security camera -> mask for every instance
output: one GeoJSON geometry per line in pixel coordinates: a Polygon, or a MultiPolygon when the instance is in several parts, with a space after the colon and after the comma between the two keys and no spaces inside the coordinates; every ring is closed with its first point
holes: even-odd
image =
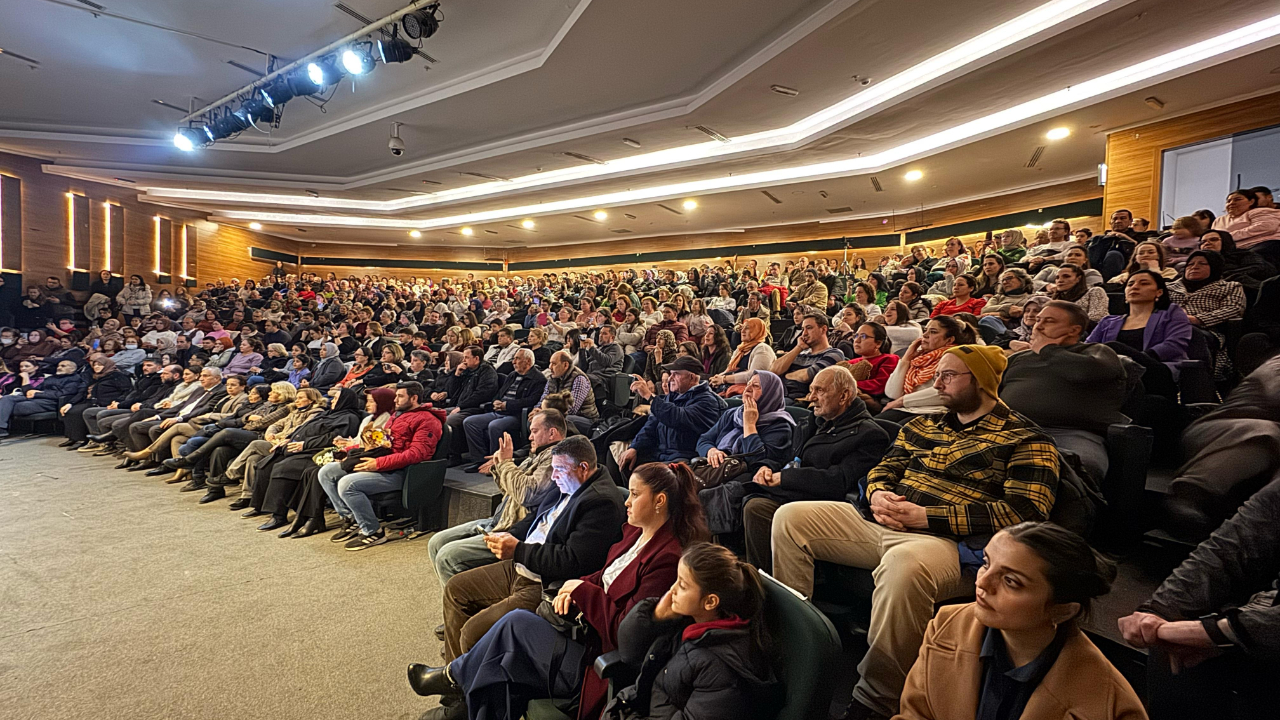
{"type": "Polygon", "coordinates": [[[859,81],[862,86],[867,86],[871,84],[871,79],[866,77],[862,77],[859,81]]]}
{"type": "Polygon", "coordinates": [[[399,137],[398,130],[400,123],[393,121],[392,126],[391,135],[388,143],[388,147],[392,155],[398,157],[403,155],[406,150],[406,146],[403,140],[399,137]]]}

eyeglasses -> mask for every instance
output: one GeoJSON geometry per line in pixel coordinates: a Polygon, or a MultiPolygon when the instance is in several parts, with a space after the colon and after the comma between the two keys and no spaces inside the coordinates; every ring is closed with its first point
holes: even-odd
{"type": "Polygon", "coordinates": [[[871,338],[873,336],[863,333],[859,333],[852,336],[856,340],[863,340],[871,338]]]}
{"type": "Polygon", "coordinates": [[[950,384],[956,377],[966,375],[973,375],[969,372],[943,371],[936,374],[934,378],[934,384],[940,386],[950,384]]]}

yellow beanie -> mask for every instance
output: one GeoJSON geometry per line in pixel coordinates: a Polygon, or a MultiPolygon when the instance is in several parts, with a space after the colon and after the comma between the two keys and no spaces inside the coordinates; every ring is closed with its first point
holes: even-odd
{"type": "Polygon", "coordinates": [[[961,345],[950,348],[946,354],[952,354],[961,359],[972,374],[979,388],[991,396],[998,398],[998,390],[1007,362],[1006,356],[999,347],[991,345],[961,345]]]}

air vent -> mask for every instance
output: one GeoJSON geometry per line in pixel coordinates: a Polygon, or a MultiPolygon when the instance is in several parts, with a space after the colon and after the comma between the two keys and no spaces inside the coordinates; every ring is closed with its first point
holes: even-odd
{"type": "Polygon", "coordinates": [[[1025,166],[1025,167],[1030,168],[1036,167],[1046,148],[1046,146],[1038,146],[1025,166]]]}
{"type": "Polygon", "coordinates": [[[761,190],[761,193],[774,203],[777,204],[782,204],[781,200],[767,190],[761,190]]]}
{"type": "Polygon", "coordinates": [[[834,208],[829,208],[825,210],[832,215],[841,214],[852,212],[852,208],[849,206],[834,208]]]}
{"type": "Polygon", "coordinates": [[[871,184],[873,187],[875,192],[884,192],[883,188],[880,183],[877,176],[872,176],[870,179],[871,184]]]}
{"type": "Polygon", "coordinates": [[[438,181],[424,179],[424,180],[420,181],[424,184],[430,185],[439,186],[443,185],[443,183],[438,181]]]}
{"type": "Polygon", "coordinates": [[[730,143],[729,139],[718,132],[704,125],[697,125],[692,128],[697,130],[718,141],[724,143],[730,143]]]}
{"type": "Polygon", "coordinates": [[[623,137],[622,142],[627,145],[634,148],[641,148],[642,144],[634,139],[623,137]]]}
{"type": "Polygon", "coordinates": [[[508,178],[487,174],[474,172],[461,172],[458,174],[462,175],[475,177],[492,181],[506,182],[510,182],[512,181],[508,178]]]}
{"type": "Polygon", "coordinates": [[[484,261],[504,261],[506,258],[506,251],[498,249],[486,249],[484,252],[484,261]]]}
{"type": "Polygon", "coordinates": [[[86,6],[98,11],[105,11],[106,7],[88,0],[77,0],[78,3],[86,6]]]}
{"type": "Polygon", "coordinates": [[[560,155],[578,160],[584,162],[600,165],[607,165],[607,162],[591,156],[575,152],[561,152],[560,155]]]}
{"type": "Polygon", "coordinates": [[[599,224],[599,221],[594,218],[586,216],[579,215],[572,216],[578,219],[596,224],[599,224]]]}
{"type": "Polygon", "coordinates": [[[136,184],[137,181],[121,177],[114,177],[113,179],[116,181],[129,184],[136,184]]]}
{"type": "Polygon", "coordinates": [[[624,217],[625,217],[631,220],[634,220],[638,219],[637,216],[629,213],[624,213],[624,217]]]}
{"type": "Polygon", "coordinates": [[[484,232],[495,235],[499,234],[498,232],[493,230],[487,229],[485,229],[484,232]]]}
{"type": "Polygon", "coordinates": [[[683,215],[683,213],[671,207],[664,204],[658,204],[658,208],[659,207],[671,213],[678,215],[683,215]]]}
{"type": "Polygon", "coordinates": [[[771,85],[770,90],[777,94],[790,97],[794,97],[800,94],[800,90],[786,86],[774,84],[776,85],[771,85]]]}
{"type": "Polygon", "coordinates": [[[623,229],[612,229],[611,232],[617,234],[624,234],[633,232],[629,229],[623,229]]]}

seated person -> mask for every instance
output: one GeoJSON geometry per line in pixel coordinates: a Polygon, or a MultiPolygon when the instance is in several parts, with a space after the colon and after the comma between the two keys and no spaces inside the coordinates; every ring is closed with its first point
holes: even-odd
{"type": "Polygon", "coordinates": [[[999,332],[1003,332],[1009,327],[1016,326],[1022,315],[1024,307],[1029,299],[1034,295],[1034,288],[1031,280],[1025,271],[1020,268],[1009,268],[1000,275],[999,290],[987,299],[979,314],[984,321],[999,332]]]}
{"type": "Polygon", "coordinates": [[[750,473],[762,465],[778,470],[792,458],[792,435],[795,421],[785,409],[785,396],[781,378],[768,371],[754,371],[742,395],[742,405],[722,414],[715,424],[699,437],[696,447],[699,457],[706,459],[708,465],[716,469],[731,457],[744,462],[740,474],[750,473]]]}
{"type": "Polygon", "coordinates": [[[148,471],[150,477],[168,473],[160,464],[169,457],[170,448],[168,442],[159,439],[168,429],[215,410],[227,394],[222,371],[217,368],[208,367],[201,369],[196,390],[181,402],[155,412],[151,416],[128,425],[126,445],[137,450],[123,454],[127,460],[143,464],[131,466],[130,471],[148,471]]]}
{"type": "Polygon", "coordinates": [[[577,364],[588,376],[598,397],[604,395],[606,378],[622,372],[624,360],[623,350],[616,340],[616,329],[611,323],[599,326],[597,337],[598,341],[584,335],[580,339],[577,364]]]}
{"type": "MultiPolygon", "coordinates": [[[[800,460],[798,467],[762,466],[755,472],[742,513],[747,561],[767,572],[772,564],[771,529],[775,512],[785,503],[800,500],[821,500],[842,501],[851,493],[857,495],[859,483],[881,459],[889,445],[888,435],[871,417],[862,401],[857,396],[857,385],[844,364],[822,369],[814,379],[811,389],[811,408],[817,420],[816,430],[796,455],[800,460]]],[[[786,450],[792,451],[789,441],[786,450]]]]}
{"type": "Polygon", "coordinates": [[[719,418],[726,406],[724,400],[715,395],[708,383],[700,381],[701,363],[693,357],[678,357],[671,364],[663,366],[667,376],[663,394],[657,394],[651,381],[640,379],[631,384],[631,391],[649,405],[648,418],[629,446],[616,460],[619,468],[625,473],[637,465],[655,461],[670,462],[689,460],[697,455],[697,441],[719,418]]]}
{"type": "Polygon", "coordinates": [[[1082,307],[1069,301],[1053,300],[1040,311],[1029,343],[1013,341],[999,396],[1010,408],[1028,417],[1052,437],[1059,448],[1073,451],[1098,484],[1105,479],[1109,463],[1105,443],[1108,425],[1129,422],[1120,410],[1128,395],[1127,373],[1116,353],[1105,344],[1081,342],[1089,320],[1082,307]]]}
{"type": "MultiPolygon", "coordinates": [[[[455,575],[466,570],[495,562],[495,558],[484,541],[484,534],[507,530],[527,514],[525,504],[533,494],[546,489],[550,481],[552,447],[566,436],[565,416],[559,410],[545,409],[529,417],[529,455],[517,465],[513,459],[515,449],[510,433],[504,433],[490,459],[480,470],[490,472],[502,493],[502,499],[492,517],[468,522],[434,533],[428,544],[428,553],[442,588],[455,575]]],[[[443,635],[443,625],[436,634],[443,635]]]]}
{"type": "Polygon", "coordinates": [[[978,570],[975,603],[944,606],[928,625],[919,655],[908,676],[896,720],[935,720],[952,717],[999,718],[1085,717],[1124,720],[1147,720],[1146,710],[1128,682],[1079,628],[1078,619],[1087,618],[1092,599],[1107,593],[1115,576],[1115,565],[1096,553],[1079,535],[1050,523],[1024,522],[998,532],[985,548],[983,566],[978,570]]]}
{"type": "Polygon", "coordinates": [[[849,369],[857,383],[857,394],[863,401],[868,403],[868,409],[878,413],[882,408],[887,382],[901,360],[898,356],[890,353],[891,342],[884,326],[873,322],[862,323],[853,337],[853,356],[841,365],[849,369]]]}
{"type": "Polygon", "coordinates": [[[803,320],[806,314],[816,311],[806,306],[796,306],[791,311],[791,316],[793,323],[784,330],[780,334],[775,340],[776,349],[782,352],[790,351],[795,347],[798,340],[803,331],[803,320]]]}
{"type": "Polygon", "coordinates": [[[1213,352],[1214,380],[1225,381],[1235,376],[1228,351],[1226,331],[1228,321],[1244,319],[1246,300],[1242,285],[1223,279],[1223,257],[1214,251],[1195,250],[1188,256],[1183,271],[1183,277],[1170,283],[1168,287],[1170,300],[1185,311],[1190,322],[1213,339],[1209,344],[1213,352]]]}
{"type": "Polygon", "coordinates": [[[369,495],[400,490],[404,483],[406,467],[431,459],[442,434],[443,413],[423,402],[425,391],[419,383],[409,381],[396,386],[395,412],[383,428],[391,440],[391,454],[361,459],[350,473],[344,471],[340,462],[327,463],[319,472],[319,482],[343,522],[335,538],[346,539],[346,550],[361,550],[384,543],[388,540],[369,499],[369,495]]]}
{"type": "Polygon", "coordinates": [[[906,422],[914,416],[946,411],[939,400],[939,394],[932,381],[940,361],[944,354],[954,346],[971,344],[976,341],[976,334],[972,327],[953,316],[939,316],[928,323],[922,336],[911,343],[886,382],[884,395],[892,400],[884,405],[879,417],[900,423],[906,422]]]}
{"type": "Polygon", "coordinates": [[[807,306],[815,308],[826,308],[829,292],[827,286],[818,280],[816,272],[811,269],[806,269],[801,274],[801,282],[791,287],[790,292],[785,304],[789,308],[794,308],[802,306],[807,306]]]}
{"type": "MultiPolygon", "coordinates": [[[[34,384],[21,380],[12,393],[0,397],[0,438],[8,436],[8,426],[12,416],[22,417],[47,412],[51,413],[66,405],[73,404],[83,398],[87,384],[73,360],[64,360],[58,363],[54,375],[46,377],[35,376],[38,382],[34,384]]],[[[30,360],[23,360],[20,365],[30,368],[22,374],[36,375],[35,369],[30,360]]]]}
{"type": "Polygon", "coordinates": [[[575,425],[582,434],[587,434],[599,416],[594,390],[591,381],[582,368],[574,364],[572,355],[566,350],[561,350],[552,354],[550,366],[539,403],[549,395],[566,391],[572,394],[573,402],[570,407],[567,419],[575,425]]]}
{"type": "Polygon", "coordinates": [[[1177,364],[1185,359],[1192,334],[1192,326],[1183,308],[1173,304],[1164,279],[1159,273],[1144,269],[1132,272],[1125,287],[1125,297],[1128,304],[1128,314],[1105,316],[1088,336],[1088,342],[1105,343],[1118,353],[1133,359],[1144,367],[1143,386],[1146,391],[1177,401],[1178,388],[1176,384],[1179,374],[1177,364]]]}
{"type": "Polygon", "coordinates": [[[1187,461],[1178,469],[1165,502],[1166,517],[1172,522],[1171,530],[1181,537],[1197,541],[1203,539],[1236,510],[1240,503],[1280,470],[1280,356],[1275,356],[1250,374],[1228,395],[1223,403],[1190,424],[1182,434],[1181,445],[1187,461]]]}
{"type": "Polygon", "coordinates": [[[719,374],[713,374],[709,379],[710,384],[723,396],[728,397],[739,394],[754,371],[769,369],[777,357],[776,352],[768,344],[768,326],[766,321],[751,316],[742,326],[741,342],[733,352],[724,371],[719,374]]]}
{"type": "Polygon", "coordinates": [[[472,648],[502,616],[516,609],[534,610],[540,602],[543,589],[557,589],[566,580],[585,576],[604,568],[609,547],[620,539],[626,510],[611,475],[597,464],[595,450],[585,436],[562,439],[552,450],[552,488],[529,499],[529,513],[508,531],[485,535],[485,542],[498,561],[454,575],[444,587],[445,661],[450,663],[472,648]]]}
{"type": "Polygon", "coordinates": [[[610,548],[603,568],[586,577],[566,580],[558,589],[551,610],[558,615],[571,617],[579,613],[595,637],[568,638],[542,616],[521,609],[504,615],[471,649],[444,668],[410,665],[409,682],[420,695],[462,695],[462,701],[429,713],[425,717],[454,718],[479,717],[516,719],[522,717],[529,699],[580,697],[580,717],[599,717],[607,698],[608,683],[588,671],[597,655],[616,650],[618,625],[637,603],[658,596],[675,583],[681,550],[709,538],[697,497],[695,477],[687,465],[652,463],[638,467],[630,477],[627,520],[621,539],[610,548]]]}
{"type": "Polygon", "coordinates": [[[514,371],[506,376],[491,403],[480,408],[488,411],[466,417],[462,422],[469,454],[475,461],[472,465],[464,467],[464,472],[476,472],[485,458],[496,452],[502,435],[520,432],[523,410],[535,408],[543,395],[547,381],[545,375],[534,367],[534,356],[531,350],[517,347],[512,362],[514,371]]]}
{"type": "Polygon", "coordinates": [[[509,327],[499,327],[495,334],[496,342],[490,346],[484,357],[485,361],[494,367],[500,372],[510,372],[510,367],[503,368],[512,363],[516,352],[520,347],[514,342],[514,333],[509,327]]]}
{"type": "Polygon", "coordinates": [[[777,509],[772,527],[773,575],[805,596],[813,594],[815,561],[821,560],[875,571],[875,586],[867,641],[870,648],[857,668],[860,678],[854,690],[854,717],[895,714],[907,672],[918,654],[926,626],[937,602],[969,593],[962,571],[957,542],[986,535],[1026,520],[1046,520],[1054,502],[1059,476],[1059,457],[1051,438],[1026,418],[1009,409],[996,395],[1006,359],[1000,349],[988,346],[964,345],[945,350],[933,382],[946,413],[917,417],[905,424],[884,459],[868,473],[865,496],[855,498],[867,511],[848,501],[791,502],[777,509]]]}
{"type": "Polygon", "coordinates": [[[779,703],[779,685],[769,663],[771,645],[764,626],[764,592],[757,571],[722,546],[702,542],[686,550],[678,567],[678,580],[661,599],[650,598],[637,604],[618,627],[618,647],[625,664],[639,672],[635,684],[620,690],[615,700],[629,718],[652,720],[693,717],[699,720],[761,720],[774,717],[779,703]]]}
{"type": "Polygon", "coordinates": [[[757,318],[763,321],[767,326],[770,319],[770,309],[763,304],[763,297],[758,291],[748,295],[746,303],[739,307],[736,319],[732,330],[739,335],[743,332],[743,326],[749,318],[757,318]]]}
{"type": "Polygon", "coordinates": [[[972,275],[962,274],[955,278],[952,288],[952,297],[940,303],[933,310],[930,316],[935,317],[942,315],[952,315],[962,312],[977,314],[981,312],[987,301],[983,298],[973,297],[972,292],[976,289],[977,281],[972,275]]]}
{"type": "Polygon", "coordinates": [[[479,345],[469,345],[462,353],[461,362],[454,366],[451,376],[445,380],[445,391],[431,394],[430,398],[434,405],[448,409],[448,423],[452,433],[451,440],[450,465],[460,465],[464,463],[463,455],[467,449],[467,440],[463,423],[469,416],[482,413],[485,406],[495,401],[499,387],[498,376],[494,368],[483,360],[483,351],[479,345]]]}
{"type": "Polygon", "coordinates": [[[1231,717],[1252,720],[1275,717],[1275,679],[1280,676],[1280,606],[1277,602],[1276,576],[1280,568],[1280,480],[1274,477],[1190,555],[1132,615],[1119,619],[1119,628],[1129,645],[1150,649],[1147,690],[1152,717],[1171,720],[1198,719],[1222,716],[1229,708],[1235,711],[1231,717]]]}
{"type": "Polygon", "coordinates": [[[802,322],[802,330],[795,347],[778,357],[774,362],[770,370],[784,379],[787,397],[798,400],[808,395],[810,383],[819,371],[846,359],[842,352],[830,346],[828,339],[830,321],[824,313],[814,312],[805,315],[802,322]]]}

